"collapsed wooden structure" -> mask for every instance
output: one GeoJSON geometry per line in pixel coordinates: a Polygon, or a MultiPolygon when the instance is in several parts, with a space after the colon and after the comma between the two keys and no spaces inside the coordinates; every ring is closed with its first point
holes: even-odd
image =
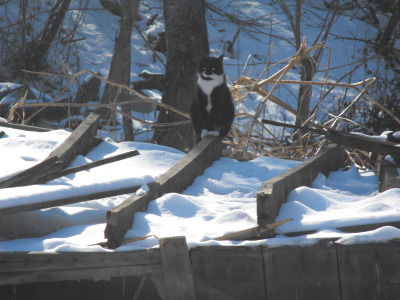
{"type": "MultiPolygon", "coordinates": [[[[261,246],[251,247],[198,247],[189,251],[184,237],[160,238],[160,248],[123,252],[63,253],[26,252],[0,253],[0,294],[13,297],[18,293],[18,299],[24,299],[19,292],[34,284],[46,284],[46,292],[61,288],[55,283],[99,280],[102,286],[112,278],[122,278],[120,284],[125,286],[125,277],[142,276],[140,287],[148,276],[161,276],[165,282],[169,299],[355,299],[381,299],[387,297],[396,298],[400,293],[399,255],[400,247],[398,242],[382,244],[348,245],[334,244],[332,239],[320,240],[317,245],[305,247],[282,247],[272,248],[261,246]]],[[[135,211],[145,211],[148,203],[164,193],[183,191],[199,175],[221,155],[222,144],[220,138],[205,138],[186,156],[151,185],[148,193],[142,196],[133,195],[107,213],[106,246],[110,248],[118,248],[125,233],[131,226],[135,211]]],[[[319,172],[326,175],[345,165],[345,153],[343,147],[331,144],[309,160],[274,178],[263,183],[257,197],[258,226],[217,239],[242,240],[272,238],[275,232],[268,225],[274,221],[289,192],[295,188],[305,185],[309,186],[319,172]]],[[[65,146],[70,142],[75,145],[79,135],[85,135],[85,149],[67,151],[84,154],[95,144],[93,127],[96,122],[96,116],[92,116],[83,123],[86,130],[77,129],[70,140],[59,149],[73,149],[65,146]]],[[[79,199],[57,200],[28,207],[19,207],[6,211],[0,210],[0,214],[8,214],[93,199],[108,196],[106,195],[84,195],[79,199]]],[[[379,171],[383,190],[395,186],[399,176],[394,176],[390,166],[383,164],[379,171]]],[[[388,224],[380,224],[343,228],[339,230],[350,232],[361,232],[388,225],[400,228],[400,222],[388,224]]],[[[62,164],[74,155],[61,154],[56,157],[65,157],[62,164]]],[[[285,235],[292,236],[305,234],[310,232],[294,232],[285,235]]],[[[36,299],[31,295],[27,299],[36,299]]]]}

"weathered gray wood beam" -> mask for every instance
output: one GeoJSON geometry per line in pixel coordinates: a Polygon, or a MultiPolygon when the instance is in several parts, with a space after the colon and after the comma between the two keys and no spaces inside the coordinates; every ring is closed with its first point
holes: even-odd
{"type": "Polygon", "coordinates": [[[202,174],[215,160],[219,159],[222,153],[222,140],[218,137],[205,137],[182,159],[157,179],[155,183],[149,184],[150,191],[142,196],[133,195],[125,200],[124,202],[107,212],[107,223],[105,233],[105,237],[110,240],[116,240],[124,237],[126,231],[131,228],[135,212],[145,212],[149,202],[156,199],[165,193],[171,193],[173,192],[180,193],[186,189],[194,181],[196,177],[202,174]]]}
{"type": "MultiPolygon", "coordinates": [[[[192,264],[195,289],[197,300],[219,299],[228,300],[226,299],[245,300],[266,300],[266,290],[264,277],[263,258],[263,251],[259,247],[258,249],[249,247],[212,246],[210,247],[197,247],[190,251],[191,262],[192,264]]],[[[280,277],[281,280],[286,277],[280,277]]],[[[275,298],[279,300],[284,298],[275,298]]]]}
{"type": "Polygon", "coordinates": [[[302,163],[291,169],[267,181],[262,183],[260,191],[257,194],[257,214],[259,226],[264,226],[274,222],[279,212],[281,205],[286,202],[288,194],[294,189],[301,186],[310,186],[313,180],[317,177],[318,173],[321,173],[328,177],[329,172],[337,170],[344,165],[345,159],[345,155],[344,148],[336,144],[332,144],[324,148],[321,152],[302,163]]]}
{"type": "MultiPolygon", "coordinates": [[[[400,229],[400,221],[396,222],[391,222],[379,223],[362,225],[358,225],[341,227],[337,227],[336,229],[342,232],[350,233],[354,233],[370,231],[383,227],[388,226],[394,227],[400,229]]],[[[288,237],[293,237],[305,235],[315,233],[318,231],[316,230],[308,230],[306,231],[301,231],[284,233],[283,235],[287,236],[288,237]]]]}
{"type": "Polygon", "coordinates": [[[19,252],[5,253],[0,253],[0,285],[58,281],[89,279],[110,279],[110,277],[127,276],[149,274],[163,274],[163,268],[159,249],[138,250],[140,251],[110,253],[100,252],[79,252],[51,253],[37,252],[23,253],[19,252]]]}
{"type": "Polygon", "coordinates": [[[363,150],[367,152],[371,152],[383,155],[390,155],[396,158],[396,157],[400,158],[400,149],[396,143],[388,141],[378,140],[355,134],[347,133],[333,130],[329,129],[325,134],[326,138],[334,143],[339,144],[346,147],[363,150]]]}
{"type": "Polygon", "coordinates": [[[161,238],[159,242],[160,246],[160,251],[164,273],[169,299],[180,300],[196,300],[192,270],[188,248],[185,237],[179,237],[161,238]]]}
{"type": "Polygon", "coordinates": [[[383,192],[392,188],[400,188],[400,179],[397,167],[384,162],[382,162],[379,169],[379,175],[378,173],[379,179],[380,191],[383,192]]]}
{"type": "Polygon", "coordinates": [[[94,193],[71,197],[53,200],[48,201],[16,206],[3,208],[0,209],[0,216],[24,212],[33,211],[41,209],[61,206],[70,204],[83,202],[87,201],[94,200],[121,195],[132,193],[136,192],[141,186],[132,186],[132,187],[110,190],[103,192],[94,193]]]}
{"type": "Polygon", "coordinates": [[[10,128],[22,130],[29,131],[41,132],[45,132],[52,131],[52,129],[38,127],[26,125],[9,123],[1,123],[0,121],[0,127],[10,128]]]}
{"type": "Polygon", "coordinates": [[[97,133],[98,122],[100,118],[100,115],[93,112],[74,130],[74,132],[52,153],[51,153],[49,157],[58,156],[59,160],[63,162],[62,169],[65,169],[70,163],[77,155],[85,155],[92,149],[95,144],[95,136],[97,133]]]}

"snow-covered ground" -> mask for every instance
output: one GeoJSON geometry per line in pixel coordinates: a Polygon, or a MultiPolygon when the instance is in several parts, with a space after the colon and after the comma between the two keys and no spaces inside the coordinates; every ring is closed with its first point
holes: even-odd
{"type": "MultiPolygon", "coordinates": [[[[288,19],[276,3],[264,3],[260,1],[235,1],[222,0],[210,3],[215,8],[207,10],[207,23],[210,47],[210,55],[216,56],[224,54],[225,74],[234,81],[243,74],[257,79],[266,67],[270,67],[261,78],[265,78],[284,67],[287,61],[280,62],[296,53],[293,34],[288,19]],[[226,49],[239,27],[226,17],[226,12],[240,18],[247,17],[257,22],[254,28],[248,27],[242,28],[233,46],[233,52],[229,53],[226,49]],[[245,71],[244,67],[250,55],[252,56],[245,71]]],[[[338,15],[331,29],[319,67],[314,79],[316,81],[330,80],[335,81],[348,73],[340,82],[359,82],[373,75],[391,76],[390,71],[383,70],[383,60],[377,57],[364,64],[359,64],[363,60],[375,54],[361,40],[375,40],[377,29],[357,19],[362,12],[357,8],[352,9],[348,8],[346,14],[338,15]],[[358,64],[358,69],[350,72],[358,64]],[[330,69],[326,72],[328,64],[330,69]]],[[[71,44],[73,55],[58,50],[54,55],[57,62],[68,57],[69,61],[65,63],[71,73],[76,73],[86,68],[107,78],[114,47],[116,33],[119,29],[119,17],[104,9],[98,1],[88,1],[88,11],[79,9],[80,1],[72,1],[63,26],[66,32],[74,26],[76,20],[80,20],[74,37],[77,41],[71,44]]],[[[164,30],[162,2],[155,0],[141,1],[139,13],[142,20],[136,22],[138,30],[134,29],[132,36],[131,82],[139,80],[138,74],[143,71],[164,73],[164,66],[153,54],[138,31],[147,39],[151,40],[164,30]],[[155,14],[159,15],[150,26],[145,23],[155,14]]],[[[324,1],[306,1],[303,5],[301,23],[301,38],[305,37],[309,48],[320,36],[320,27],[327,12],[324,1]]],[[[350,89],[335,88],[323,101],[317,115],[317,121],[321,121],[328,111],[336,114],[338,101],[349,103],[357,93],[350,89]]],[[[294,122],[294,115],[268,101],[265,112],[259,117],[288,122],[294,122]]],[[[297,103],[298,85],[283,85],[273,94],[296,109],[297,103]]],[[[262,100],[261,96],[251,92],[247,99],[236,106],[236,112],[253,114],[262,100]]],[[[27,44],[43,28],[51,3],[41,2],[43,13],[37,18],[33,20],[35,33],[27,37],[27,44]]],[[[12,1],[7,4],[7,18],[0,19],[0,26],[6,26],[6,19],[17,19],[19,15],[19,2],[12,1]]],[[[134,121],[137,142],[151,139],[152,131],[142,134],[150,128],[134,121]]],[[[310,111],[314,108],[324,90],[320,87],[313,87],[310,111]]],[[[123,136],[122,126],[118,126],[115,133],[110,133],[106,130],[100,134],[105,137],[110,136],[115,140],[121,140],[123,136]]],[[[133,112],[134,116],[154,123],[157,113],[143,114],[133,112]]],[[[295,66],[284,79],[299,80],[299,67],[295,66]]],[[[160,100],[160,91],[148,91],[150,97],[160,100]]],[[[282,129],[266,125],[278,138],[282,129]]],[[[248,118],[242,117],[234,121],[243,125],[248,125],[248,118]]],[[[72,95],[76,92],[78,85],[73,83],[68,94],[72,95]]],[[[10,96],[3,99],[4,103],[14,103],[16,99],[10,96]]],[[[387,22],[386,18],[378,13],[377,17],[382,25],[387,22]]],[[[88,73],[78,77],[80,83],[88,79],[88,73]]],[[[285,1],[292,13],[294,2],[285,1]]],[[[359,107],[369,107],[370,103],[364,102],[359,107]]],[[[42,94],[31,85],[32,92],[42,94]]],[[[266,138],[271,138],[267,132],[262,131],[266,138]]],[[[166,59],[162,54],[158,53],[164,63],[166,59]]],[[[117,113],[117,119],[122,124],[121,116],[117,113]]],[[[13,85],[6,82],[0,89],[6,89],[4,85],[13,85]]],[[[55,90],[52,96],[56,95],[60,90],[55,90]]],[[[58,125],[66,124],[66,119],[58,125]]],[[[360,116],[358,110],[355,118],[360,116]]],[[[238,130],[244,131],[239,125],[238,130]]]]}
{"type": "MultiPolygon", "coordinates": [[[[315,234],[290,238],[279,235],[275,238],[257,241],[213,241],[216,237],[256,226],[256,195],[262,182],[274,177],[299,164],[299,162],[260,156],[252,161],[240,162],[226,157],[216,161],[181,194],[166,194],[150,203],[146,212],[136,213],[132,228],[126,233],[126,237],[155,235],[156,237],[185,236],[189,247],[219,245],[242,245],[251,247],[261,245],[272,247],[287,245],[308,245],[316,243],[320,238],[337,237],[341,243],[384,241],[400,237],[400,230],[392,227],[385,227],[367,233],[351,234],[343,233],[334,228],[338,227],[396,221],[400,220],[400,189],[393,189],[380,194],[376,175],[372,172],[358,172],[354,166],[347,171],[332,172],[327,179],[321,173],[310,187],[300,187],[291,192],[286,203],[282,207],[276,221],[293,218],[293,220],[277,228],[277,234],[297,231],[318,230],[315,234]]],[[[108,138],[85,156],[78,156],[70,166],[74,166],[131,150],[138,150],[140,155],[90,170],[71,175],[40,185],[0,189],[0,207],[5,207],[61,198],[86,192],[97,191],[104,188],[143,184],[144,188],[185,155],[174,149],[147,143],[129,142],[117,143],[108,138]]],[[[104,241],[105,212],[123,201],[129,194],[31,212],[22,213],[0,217],[1,252],[18,251],[110,251],[97,246],[89,246],[104,241]]],[[[0,150],[11,149],[12,154],[1,156],[0,178],[4,179],[14,174],[14,162],[18,162],[19,169],[23,170],[42,160],[70,134],[65,131],[56,131],[40,133],[2,127],[5,134],[0,140],[0,150]]],[[[122,246],[114,251],[127,251],[159,246],[157,238],[150,238],[122,246]]]]}
{"type": "MultiPolygon", "coordinates": [[[[154,235],[158,237],[185,235],[190,248],[200,245],[236,245],[257,246],[304,245],[316,243],[319,238],[338,237],[341,243],[384,241],[400,236],[400,231],[392,227],[384,227],[371,232],[356,234],[346,234],[332,228],[344,226],[386,222],[400,220],[400,196],[398,188],[379,194],[376,175],[370,172],[358,173],[354,167],[347,171],[333,172],[327,179],[320,175],[314,182],[311,188],[301,187],[290,193],[287,203],[283,205],[277,220],[294,218],[275,230],[281,234],[294,231],[319,230],[314,234],[292,238],[282,236],[262,241],[213,241],[212,238],[256,226],[256,206],[255,193],[259,190],[261,183],[295,166],[299,162],[260,157],[247,163],[224,158],[216,162],[182,194],[167,194],[150,203],[146,213],[137,213],[133,224],[126,236],[139,236],[154,235]]],[[[38,200],[52,200],[89,192],[141,184],[144,188],[185,155],[174,149],[146,143],[153,133],[139,122],[133,121],[134,127],[139,135],[135,136],[136,142],[117,143],[123,136],[122,127],[100,133],[106,140],[84,157],[80,155],[70,166],[74,166],[131,150],[139,150],[140,155],[115,163],[61,178],[42,185],[0,190],[0,207],[25,204],[38,200]]],[[[104,241],[105,215],[106,211],[122,202],[129,194],[70,205],[0,217],[0,251],[110,251],[97,246],[87,246],[104,241]]],[[[226,51],[227,41],[231,41],[239,26],[208,9],[208,30],[211,56],[224,55],[225,74],[234,81],[243,73],[257,79],[267,65],[272,65],[295,54],[293,34],[286,16],[272,3],[223,0],[216,4],[224,12],[256,18],[266,27],[260,28],[264,33],[252,32],[252,37],[241,30],[232,54],[226,51]],[[247,69],[242,70],[250,54],[255,61],[250,60],[247,69]]],[[[78,25],[73,49],[80,56],[79,63],[71,55],[67,67],[74,73],[86,68],[107,78],[114,47],[115,34],[119,27],[119,18],[102,9],[98,1],[89,1],[89,9],[78,25]]],[[[0,127],[6,134],[0,140],[0,181],[41,161],[70,134],[63,130],[46,133],[35,133],[0,127]]],[[[355,11],[348,10],[348,15],[339,15],[325,44],[331,49],[329,80],[336,81],[367,57],[373,55],[359,39],[375,39],[376,29],[355,18],[355,11]]],[[[159,60],[154,61],[152,53],[135,28],[132,43],[131,82],[138,80],[138,74],[144,70],[164,74],[164,67],[159,60]]],[[[139,14],[143,19],[136,24],[145,37],[149,38],[164,30],[161,2],[156,0],[142,1],[139,14]],[[160,14],[150,27],[145,23],[156,13],[160,14]]],[[[319,34],[318,25],[327,13],[321,9],[323,1],[305,1],[301,23],[301,35],[306,37],[307,45],[311,46],[319,34]]],[[[317,119],[336,106],[339,98],[342,102],[354,99],[354,91],[337,88],[322,102],[317,119]]],[[[341,81],[357,82],[367,78],[366,71],[385,76],[378,56],[341,81]]],[[[297,108],[298,85],[288,85],[277,90],[274,94],[293,108],[297,108]]],[[[294,122],[294,116],[268,101],[264,117],[279,121],[294,122]]],[[[262,100],[261,96],[251,92],[246,100],[236,106],[236,112],[254,113],[262,100]]],[[[78,10],[78,1],[72,1],[63,26],[69,30],[76,19],[82,17],[83,10],[78,10]]],[[[156,237],[119,247],[116,251],[132,250],[158,246],[156,237]]],[[[7,18],[0,19],[0,26],[7,26],[5,19],[16,20],[19,15],[19,1],[7,2],[7,18]]],[[[326,77],[324,69],[328,64],[328,51],[326,49],[314,80],[321,81],[326,77]]],[[[132,116],[154,122],[158,113],[143,114],[132,111],[132,116]]],[[[35,19],[33,29],[38,33],[43,28],[46,13],[35,19]]],[[[318,102],[322,89],[314,86],[310,109],[318,102]]],[[[21,85],[16,83],[0,83],[0,94],[21,85]]],[[[286,63],[279,63],[264,73],[263,79],[282,68],[286,63]]],[[[44,102],[56,95],[44,95],[32,86],[32,91],[44,102]]],[[[299,79],[299,71],[295,67],[284,79],[299,79]]],[[[10,94],[2,99],[2,103],[13,103],[17,99],[10,94]]],[[[148,91],[149,96],[161,100],[159,91],[148,91]]],[[[52,3],[40,2],[44,11],[49,10],[52,3]]],[[[79,77],[81,83],[89,77],[87,73],[79,77]]],[[[71,95],[78,89],[75,83],[70,88],[71,95]]],[[[67,55],[57,52],[57,61],[67,55]]],[[[237,122],[246,125],[246,119],[241,117],[237,122]]],[[[269,129],[277,134],[279,130],[268,125],[269,129]]],[[[381,24],[387,21],[379,14],[381,24]]],[[[117,114],[118,119],[122,125],[121,115],[117,114]]]]}

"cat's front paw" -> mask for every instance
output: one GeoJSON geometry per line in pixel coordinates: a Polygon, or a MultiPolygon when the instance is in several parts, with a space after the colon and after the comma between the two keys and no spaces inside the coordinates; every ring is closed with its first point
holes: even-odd
{"type": "Polygon", "coordinates": [[[208,135],[213,136],[219,136],[220,132],[217,130],[213,130],[215,131],[210,131],[209,130],[208,135]]]}
{"type": "Polygon", "coordinates": [[[217,130],[212,131],[208,131],[205,129],[204,129],[201,134],[201,137],[204,138],[206,136],[219,136],[220,134],[221,133],[217,130]]]}
{"type": "Polygon", "coordinates": [[[209,135],[209,132],[205,129],[203,129],[201,134],[201,138],[203,138],[208,135],[209,135]]]}

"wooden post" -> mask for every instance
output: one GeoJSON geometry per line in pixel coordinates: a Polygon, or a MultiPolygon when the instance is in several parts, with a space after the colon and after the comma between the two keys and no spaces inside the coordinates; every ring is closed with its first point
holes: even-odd
{"type": "Polygon", "coordinates": [[[169,299],[180,300],[187,300],[196,299],[193,280],[191,263],[190,261],[188,249],[185,237],[181,235],[181,237],[162,238],[159,240],[161,257],[163,269],[169,297],[169,299]]]}

